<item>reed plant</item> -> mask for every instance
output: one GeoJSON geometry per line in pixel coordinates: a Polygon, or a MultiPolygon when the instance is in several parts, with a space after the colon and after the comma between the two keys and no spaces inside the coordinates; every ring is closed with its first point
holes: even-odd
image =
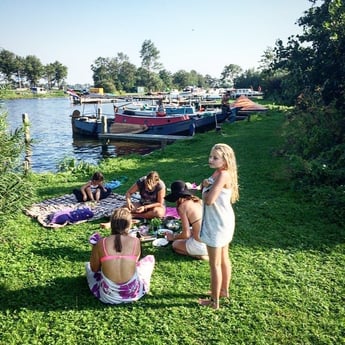
{"type": "MultiPolygon", "coordinates": [[[[0,243],[0,344],[186,344],[190,345],[215,344],[345,344],[345,230],[327,216],[327,209],[320,209],[291,187],[286,160],[280,153],[285,109],[272,109],[265,114],[252,116],[251,120],[222,125],[222,131],[199,134],[191,140],[177,142],[146,156],[135,155],[102,161],[96,168],[102,171],[108,180],[124,175],[129,179],[115,191],[121,194],[139,177],[151,170],[157,170],[167,185],[177,179],[198,183],[213,172],[208,166],[208,157],[211,146],[219,142],[227,143],[233,147],[237,156],[240,190],[240,201],[234,205],[236,216],[236,229],[230,252],[233,268],[230,299],[222,300],[219,311],[199,306],[197,300],[209,290],[209,268],[207,263],[172,253],[171,247],[154,248],[149,242],[143,245],[144,254],[153,254],[156,259],[150,294],[136,303],[118,306],[103,305],[91,295],[85,280],[84,264],[89,258],[91,248],[87,239],[95,230],[106,236],[108,230],[100,229],[101,220],[52,230],[44,228],[35,221],[21,213],[1,226],[0,243]]],[[[85,182],[85,175],[66,171],[55,174],[33,174],[30,178],[37,191],[37,200],[63,195],[85,182]]]]}

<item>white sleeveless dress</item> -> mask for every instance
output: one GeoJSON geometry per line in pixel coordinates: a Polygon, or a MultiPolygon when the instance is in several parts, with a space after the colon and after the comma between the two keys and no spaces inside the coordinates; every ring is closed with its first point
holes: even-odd
{"type": "Polygon", "coordinates": [[[203,211],[203,217],[200,235],[200,239],[208,246],[213,247],[222,247],[230,243],[233,237],[235,226],[235,217],[232,206],[230,201],[232,192],[230,189],[223,188],[214,204],[208,206],[205,202],[203,202],[204,206],[203,211]]]}

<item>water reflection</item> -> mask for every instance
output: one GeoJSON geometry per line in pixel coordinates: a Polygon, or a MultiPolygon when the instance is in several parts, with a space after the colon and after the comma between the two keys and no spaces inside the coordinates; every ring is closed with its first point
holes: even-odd
{"type": "Polygon", "coordinates": [[[102,158],[106,158],[122,156],[135,153],[142,155],[149,153],[156,149],[160,147],[158,144],[120,141],[111,141],[104,145],[98,140],[94,139],[90,139],[73,135],[73,151],[75,155],[94,154],[94,157],[91,157],[91,161],[98,160],[102,158]]]}
{"type": "MultiPolygon", "coordinates": [[[[7,100],[1,105],[0,111],[4,110],[8,113],[7,117],[10,129],[13,130],[22,126],[22,114],[27,113],[29,117],[30,125],[30,134],[33,141],[32,150],[32,170],[35,172],[56,172],[59,164],[65,159],[69,158],[94,164],[98,163],[100,159],[107,157],[114,157],[126,155],[132,153],[145,154],[154,150],[159,146],[155,144],[128,142],[110,142],[105,151],[102,142],[94,139],[73,136],[70,116],[74,110],[86,111],[83,106],[73,106],[68,98],[56,98],[54,99],[29,99],[7,100]]],[[[113,104],[102,104],[102,110],[103,114],[110,114],[113,110],[113,104]]]]}

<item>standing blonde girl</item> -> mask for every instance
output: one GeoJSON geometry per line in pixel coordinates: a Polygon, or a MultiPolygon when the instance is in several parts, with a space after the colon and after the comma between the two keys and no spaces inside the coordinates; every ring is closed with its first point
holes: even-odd
{"type": "Polygon", "coordinates": [[[229,297],[229,289],[231,277],[231,264],[229,256],[229,244],[232,240],[235,227],[235,217],[232,206],[239,198],[238,186],[237,167],[235,155],[233,149],[226,144],[220,143],[212,147],[208,160],[210,168],[216,169],[210,178],[203,180],[202,185],[202,192],[204,207],[202,224],[200,238],[207,246],[209,258],[211,285],[211,297],[207,299],[200,299],[199,303],[204,306],[209,306],[215,309],[219,309],[219,297],[229,297]]]}

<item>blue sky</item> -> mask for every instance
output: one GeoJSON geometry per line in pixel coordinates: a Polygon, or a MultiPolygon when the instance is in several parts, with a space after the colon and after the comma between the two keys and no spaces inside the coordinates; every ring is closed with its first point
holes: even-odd
{"type": "Polygon", "coordinates": [[[236,0],[169,0],[102,0],[98,1],[82,0],[0,0],[0,47],[21,56],[36,55],[44,65],[57,61],[68,67],[67,83],[92,83],[92,73],[90,67],[98,57],[116,57],[119,52],[126,54],[132,63],[139,67],[141,63],[140,54],[142,43],[146,40],[151,40],[160,52],[160,61],[167,70],[173,73],[182,69],[188,71],[193,69],[204,75],[208,74],[218,79],[225,65],[236,64],[244,69],[257,68],[264,51],[269,47],[274,47],[276,40],[281,38],[285,43],[290,35],[301,32],[301,28],[295,23],[312,4],[307,0],[236,0]]]}

